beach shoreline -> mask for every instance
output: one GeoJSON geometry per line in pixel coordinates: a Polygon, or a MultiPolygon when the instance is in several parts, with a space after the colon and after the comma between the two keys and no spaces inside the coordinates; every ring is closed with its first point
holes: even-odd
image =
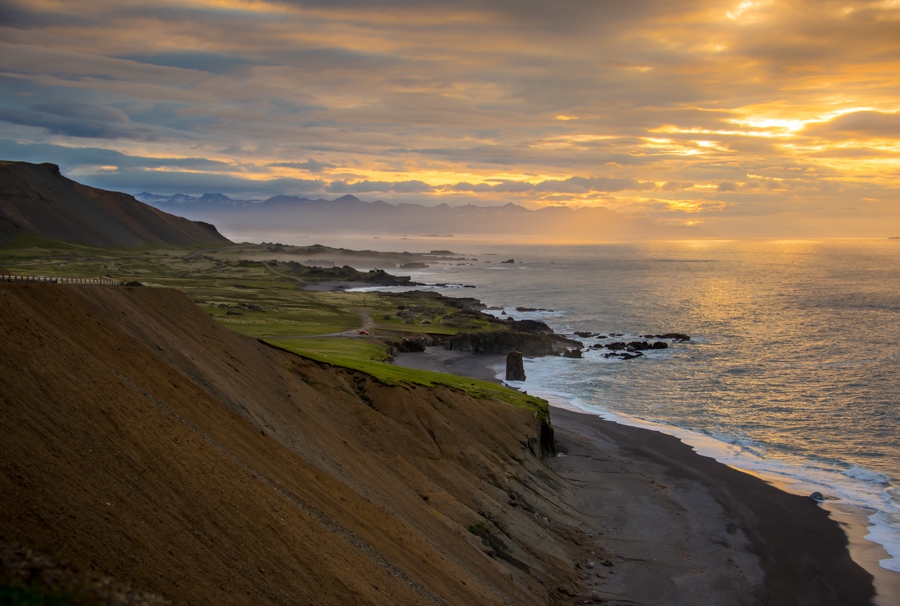
{"type": "MultiPolygon", "coordinates": [[[[619,424],[588,413],[552,406],[551,417],[561,455],[547,460],[548,465],[574,488],[564,497],[603,548],[614,554],[613,565],[587,575],[586,586],[598,599],[634,599],[643,603],[802,604],[887,604],[890,595],[874,596],[873,576],[852,558],[846,519],[839,520],[809,498],[788,493],[755,476],[700,455],[677,438],[656,431],[619,424]]],[[[455,352],[433,347],[422,353],[397,355],[395,364],[496,381],[496,367],[504,362],[503,356],[455,352]]],[[[860,537],[854,537],[857,557],[860,537]]]]}

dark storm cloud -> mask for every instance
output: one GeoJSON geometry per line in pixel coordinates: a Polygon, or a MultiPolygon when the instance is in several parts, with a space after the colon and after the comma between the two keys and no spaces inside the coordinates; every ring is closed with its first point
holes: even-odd
{"type": "Polygon", "coordinates": [[[141,140],[155,139],[159,135],[150,128],[133,125],[124,113],[114,108],[93,106],[76,102],[53,102],[34,104],[25,109],[0,108],[0,121],[41,128],[50,134],[84,138],[115,139],[125,138],[141,140]]]}
{"type": "Polygon", "coordinates": [[[8,160],[16,159],[35,163],[50,162],[59,165],[64,172],[79,171],[87,167],[110,166],[125,170],[132,169],[181,168],[186,169],[212,171],[230,168],[232,164],[203,158],[159,158],[132,156],[112,150],[100,148],[69,147],[47,144],[23,144],[7,139],[0,139],[0,158],[8,160]]]}
{"type": "Polygon", "coordinates": [[[155,55],[129,55],[117,57],[121,59],[163,67],[172,67],[207,72],[217,74],[228,73],[238,68],[250,65],[259,65],[263,63],[244,58],[212,53],[193,51],[163,53],[155,55]]]}
{"type": "Polygon", "coordinates": [[[55,12],[35,10],[26,5],[9,2],[5,2],[0,5],[0,23],[9,28],[32,29],[56,26],[75,26],[87,24],[91,21],[85,18],[74,11],[66,12],[55,12]]]}

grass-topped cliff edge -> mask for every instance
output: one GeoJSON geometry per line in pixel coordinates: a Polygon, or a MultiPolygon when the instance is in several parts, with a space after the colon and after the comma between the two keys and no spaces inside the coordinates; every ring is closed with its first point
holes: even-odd
{"type": "MultiPolygon", "coordinates": [[[[366,372],[388,386],[403,383],[426,385],[440,384],[460,389],[476,397],[496,397],[510,404],[533,410],[541,421],[548,420],[547,402],[494,383],[439,373],[413,370],[391,364],[391,350],[403,341],[436,342],[461,333],[510,332],[510,324],[479,312],[480,302],[469,297],[444,297],[433,291],[396,293],[305,290],[311,285],[336,279],[348,284],[371,285],[365,278],[373,272],[359,272],[348,267],[324,268],[296,263],[295,259],[310,256],[343,259],[361,259],[392,264],[395,254],[317,247],[295,247],[267,244],[241,244],[195,253],[182,249],[161,248],[137,251],[93,249],[68,245],[63,248],[40,246],[0,249],[0,264],[16,274],[74,277],[104,275],[129,282],[138,281],[146,285],[174,287],[188,295],[199,306],[227,328],[291,352],[322,362],[366,372]]],[[[423,258],[406,254],[399,259],[423,258]]],[[[451,255],[444,262],[456,261],[451,255]]]]}
{"type": "MultiPolygon", "coordinates": [[[[390,365],[369,359],[385,352],[373,339],[327,338],[337,358],[321,364],[322,354],[293,355],[226,328],[177,290],[168,288],[68,286],[0,283],[0,320],[6,353],[0,362],[3,442],[0,451],[0,540],[51,548],[62,558],[168,598],[189,603],[533,604],[564,603],[582,590],[573,564],[593,556],[579,522],[559,499],[566,487],[535,454],[540,402],[496,385],[436,374],[389,376],[390,365]]],[[[348,294],[339,292],[328,317],[349,318],[348,294]]]]}

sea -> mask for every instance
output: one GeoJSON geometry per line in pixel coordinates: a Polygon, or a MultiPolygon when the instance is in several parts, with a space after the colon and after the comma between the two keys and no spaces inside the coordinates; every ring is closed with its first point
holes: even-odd
{"type": "MultiPolygon", "coordinates": [[[[459,260],[408,273],[420,282],[472,285],[476,289],[440,288],[448,296],[473,296],[495,309],[490,313],[547,322],[557,333],[590,332],[604,337],[578,338],[587,346],[583,358],[539,357],[525,360],[526,381],[510,384],[562,406],[675,435],[704,455],[758,475],[798,495],[821,492],[830,504],[857,511],[863,518],[865,540],[880,546],[877,567],[900,574],[900,240],[746,240],[646,241],[621,243],[555,244],[451,238],[345,238],[320,242],[357,249],[426,251],[451,250],[459,260]],[[590,345],[635,340],[670,332],[686,333],[690,341],[668,341],[669,348],[649,351],[637,359],[608,358],[590,345]]],[[[287,243],[312,244],[307,238],[297,238],[287,243]]]]}

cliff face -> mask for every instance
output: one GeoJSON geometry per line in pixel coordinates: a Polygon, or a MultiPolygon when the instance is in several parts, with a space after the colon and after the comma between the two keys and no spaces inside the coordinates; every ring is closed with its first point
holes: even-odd
{"type": "Polygon", "coordinates": [[[547,439],[531,412],[441,387],[386,386],[363,374],[313,363],[225,330],[178,292],[166,289],[0,284],[0,433],[0,540],[53,548],[56,555],[180,602],[194,604],[541,604],[570,602],[579,585],[573,563],[587,556],[584,537],[557,498],[566,486],[533,455],[547,439]]]}
{"type": "Polygon", "coordinates": [[[487,332],[471,333],[462,332],[448,338],[445,342],[445,349],[466,352],[498,354],[506,355],[511,351],[520,351],[523,355],[532,356],[559,355],[571,348],[581,349],[581,343],[559,335],[542,333],[499,330],[487,332]]]}
{"type": "Polygon", "coordinates": [[[210,224],[192,221],[172,215],[137,201],[130,195],[92,188],[63,177],[56,165],[19,162],[0,162],[0,243],[10,240],[23,233],[45,239],[102,248],[133,248],[151,245],[189,246],[200,245],[221,245],[231,243],[210,224]]]}

